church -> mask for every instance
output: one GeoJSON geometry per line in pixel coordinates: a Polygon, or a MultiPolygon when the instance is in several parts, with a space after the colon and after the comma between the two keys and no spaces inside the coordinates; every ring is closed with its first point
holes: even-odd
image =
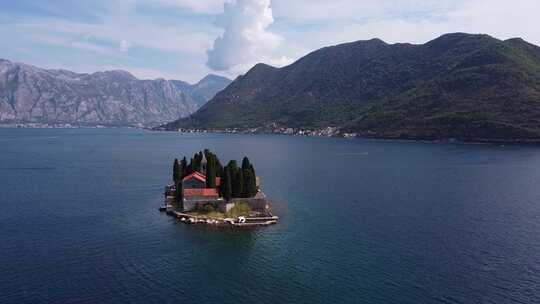
{"type": "Polygon", "coordinates": [[[220,178],[216,177],[216,188],[207,188],[206,177],[206,172],[208,161],[203,153],[203,157],[201,161],[201,172],[196,171],[189,175],[185,176],[182,180],[183,192],[183,196],[185,200],[195,200],[203,202],[206,200],[213,201],[219,199],[219,194],[220,178]]]}

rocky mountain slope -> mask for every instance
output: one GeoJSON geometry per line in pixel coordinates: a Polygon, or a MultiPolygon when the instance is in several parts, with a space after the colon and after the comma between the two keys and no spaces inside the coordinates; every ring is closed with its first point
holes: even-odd
{"type": "Polygon", "coordinates": [[[88,126],[102,125],[113,126],[154,126],[186,116],[192,113],[230,83],[229,79],[211,75],[206,77],[197,84],[191,85],[183,81],[158,79],[154,80],[139,80],[128,72],[119,70],[86,74],[80,74],[64,70],[48,70],[0,59],[0,124],[29,123],[52,124],[70,124],[88,126]]]}
{"type": "Polygon", "coordinates": [[[270,126],[305,128],[339,127],[342,132],[349,132],[371,137],[415,139],[456,139],[468,141],[536,141],[540,139],[540,48],[521,39],[499,40],[487,35],[456,33],[442,36],[423,45],[403,44],[389,44],[377,39],[344,44],[320,49],[283,68],[274,68],[260,63],[236,80],[190,117],[168,124],[165,128],[264,128],[270,126]]]}

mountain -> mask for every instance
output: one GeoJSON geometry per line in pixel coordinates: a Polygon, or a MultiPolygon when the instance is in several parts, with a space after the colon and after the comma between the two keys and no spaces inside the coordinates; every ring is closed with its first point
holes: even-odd
{"type": "Polygon", "coordinates": [[[87,74],[81,74],[63,70],[48,70],[0,59],[0,124],[27,123],[54,124],[69,124],[89,126],[101,125],[116,126],[155,126],[191,114],[210,99],[220,90],[226,87],[230,81],[218,76],[208,76],[193,86],[183,81],[158,79],[154,80],[139,80],[126,71],[117,70],[87,74]]]}
{"type": "Polygon", "coordinates": [[[466,141],[540,141],[540,48],[517,38],[503,41],[484,35],[454,33],[444,35],[425,44],[388,44],[378,39],[349,43],[320,49],[283,68],[259,64],[237,79],[191,116],[165,125],[167,129],[184,128],[221,129],[228,128],[265,128],[271,126],[310,129],[332,126],[340,128],[341,132],[354,133],[367,137],[415,139],[456,139],[466,141]]]}
{"type": "Polygon", "coordinates": [[[196,102],[199,108],[215,96],[215,94],[225,88],[231,83],[230,79],[220,76],[210,74],[205,77],[196,84],[191,86],[190,94],[196,102]]]}

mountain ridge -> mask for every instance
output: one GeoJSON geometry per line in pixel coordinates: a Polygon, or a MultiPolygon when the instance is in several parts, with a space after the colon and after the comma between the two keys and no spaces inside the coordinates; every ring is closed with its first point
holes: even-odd
{"type": "Polygon", "coordinates": [[[194,85],[180,80],[150,79],[139,79],[127,71],[121,70],[100,71],[92,73],[78,73],[63,69],[43,69],[32,65],[0,59],[0,124],[69,124],[83,126],[155,126],[191,114],[229,84],[231,80],[215,75],[208,75],[194,85]]]}
{"type": "Polygon", "coordinates": [[[519,38],[500,40],[484,34],[451,33],[443,35],[424,44],[388,44],[379,39],[363,40],[319,49],[282,68],[276,68],[259,64],[237,79],[191,116],[165,125],[164,129],[191,128],[201,129],[250,128],[263,129],[271,125],[289,128],[310,129],[336,127],[345,132],[367,137],[413,139],[455,139],[467,141],[528,140],[540,140],[540,48],[519,38]]]}

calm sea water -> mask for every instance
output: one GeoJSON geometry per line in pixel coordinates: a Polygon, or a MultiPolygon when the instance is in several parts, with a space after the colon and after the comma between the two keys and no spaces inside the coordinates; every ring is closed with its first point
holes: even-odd
{"type": "Polygon", "coordinates": [[[0,129],[0,303],[540,303],[540,146],[452,145],[268,136],[155,133],[138,130],[106,129],[54,130],[0,129]],[[262,179],[265,192],[276,201],[274,210],[283,218],[277,226],[252,230],[213,229],[184,225],[156,210],[162,200],[162,186],[169,181],[173,158],[191,154],[205,148],[216,150],[223,160],[249,155],[262,179]]]}

